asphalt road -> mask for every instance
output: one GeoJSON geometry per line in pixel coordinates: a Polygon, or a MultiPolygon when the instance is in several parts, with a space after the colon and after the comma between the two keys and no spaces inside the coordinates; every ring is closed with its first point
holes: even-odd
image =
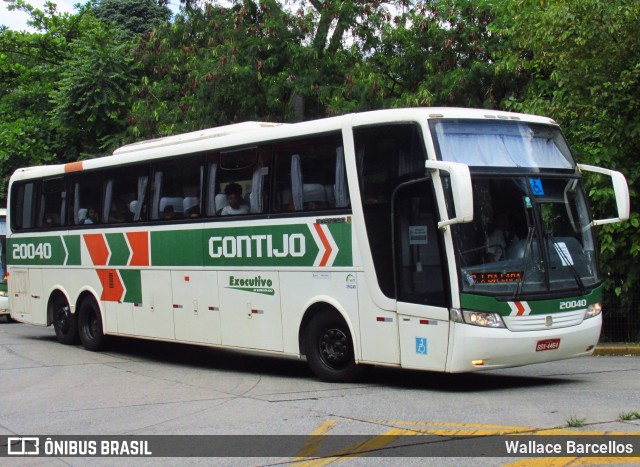
{"type": "MultiPolygon", "coordinates": [[[[557,457],[498,456],[487,458],[461,457],[376,457],[394,454],[394,443],[411,435],[427,435],[436,441],[466,438],[473,440],[496,435],[520,433],[535,436],[568,434],[575,436],[598,436],[604,440],[617,433],[640,435],[640,420],[632,414],[640,414],[640,357],[591,357],[511,369],[459,375],[372,368],[358,384],[337,384],[321,382],[314,377],[304,361],[209,348],[139,340],[114,339],[106,352],[91,353],[78,346],[65,346],[56,342],[53,329],[0,321],[0,436],[60,435],[137,436],[160,435],[295,435],[296,449],[270,457],[210,459],[202,458],[168,458],[166,465],[255,465],[288,464],[323,465],[346,462],[350,465],[565,465],[549,461],[557,457]],[[346,458],[337,457],[364,441],[369,453],[346,458]],[[332,451],[328,444],[342,439],[342,446],[332,451]]],[[[88,458],[56,456],[52,458],[0,458],[0,465],[129,465],[132,459],[88,458]]],[[[640,449],[631,457],[602,457],[576,456],[580,465],[640,465],[640,449]]],[[[158,459],[136,459],[136,463],[155,465],[158,459]]],[[[448,456],[470,455],[462,447],[448,456]]],[[[236,437],[253,442],[258,438],[236,437]]]]}

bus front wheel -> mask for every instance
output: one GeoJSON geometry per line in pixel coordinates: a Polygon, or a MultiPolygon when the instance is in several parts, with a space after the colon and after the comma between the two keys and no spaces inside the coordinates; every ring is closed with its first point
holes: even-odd
{"type": "Polygon", "coordinates": [[[78,323],[80,340],[85,348],[90,351],[97,351],[103,348],[106,341],[106,337],[103,332],[101,313],[97,304],[93,298],[85,298],[80,305],[78,312],[78,323]]]}
{"type": "Polygon", "coordinates": [[[347,325],[339,314],[327,310],[323,310],[312,317],[306,328],[305,337],[305,350],[307,361],[315,375],[324,381],[337,382],[348,382],[357,379],[362,371],[362,366],[356,365],[354,358],[354,350],[353,341],[347,325]]]}
{"type": "Polygon", "coordinates": [[[63,297],[56,297],[52,305],[52,320],[57,340],[61,343],[67,345],[76,344],[78,339],[77,318],[71,311],[68,302],[63,297]]]}

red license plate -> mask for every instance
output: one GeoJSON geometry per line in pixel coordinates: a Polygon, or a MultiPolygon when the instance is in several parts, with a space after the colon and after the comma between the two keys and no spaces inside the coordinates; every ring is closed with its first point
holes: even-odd
{"type": "Polygon", "coordinates": [[[536,352],[544,351],[549,350],[554,350],[559,348],[560,344],[560,338],[555,338],[557,339],[552,339],[542,340],[538,341],[536,345],[536,352]]]}

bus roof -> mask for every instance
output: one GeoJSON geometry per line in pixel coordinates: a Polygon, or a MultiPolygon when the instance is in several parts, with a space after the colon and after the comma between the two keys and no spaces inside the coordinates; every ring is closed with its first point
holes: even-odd
{"type": "Polygon", "coordinates": [[[548,117],[483,109],[442,107],[440,108],[410,108],[379,110],[352,114],[290,124],[253,121],[228,125],[128,144],[114,151],[113,155],[64,164],[22,168],[16,170],[12,176],[12,180],[28,179],[60,175],[69,172],[129,164],[146,160],[233,147],[239,147],[287,138],[299,137],[312,134],[339,130],[347,126],[371,125],[385,123],[419,121],[423,122],[434,119],[488,119],[507,120],[558,125],[548,117]]]}
{"type": "Polygon", "coordinates": [[[114,151],[113,155],[119,155],[134,151],[142,150],[178,144],[198,141],[252,131],[258,129],[275,127],[285,125],[281,123],[257,122],[251,121],[247,122],[200,130],[192,132],[142,141],[126,145],[114,151]]]}

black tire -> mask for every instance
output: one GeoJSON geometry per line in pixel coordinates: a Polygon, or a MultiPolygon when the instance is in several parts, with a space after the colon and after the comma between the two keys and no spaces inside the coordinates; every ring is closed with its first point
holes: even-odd
{"type": "Polygon", "coordinates": [[[102,320],[100,310],[96,302],[93,298],[86,298],[81,303],[78,310],[78,329],[80,340],[85,348],[90,351],[98,351],[104,348],[107,339],[103,332],[102,320]]]}
{"type": "Polygon", "coordinates": [[[72,314],[68,303],[64,297],[58,297],[53,301],[52,319],[55,332],[58,341],[63,344],[68,345],[77,344],[78,338],[77,315],[72,314]]]}
{"type": "Polygon", "coordinates": [[[364,366],[355,364],[353,341],[348,327],[340,315],[328,310],[322,310],[312,317],[305,330],[304,337],[306,359],[314,374],[322,380],[330,382],[348,382],[356,380],[361,374],[364,366]]]}

